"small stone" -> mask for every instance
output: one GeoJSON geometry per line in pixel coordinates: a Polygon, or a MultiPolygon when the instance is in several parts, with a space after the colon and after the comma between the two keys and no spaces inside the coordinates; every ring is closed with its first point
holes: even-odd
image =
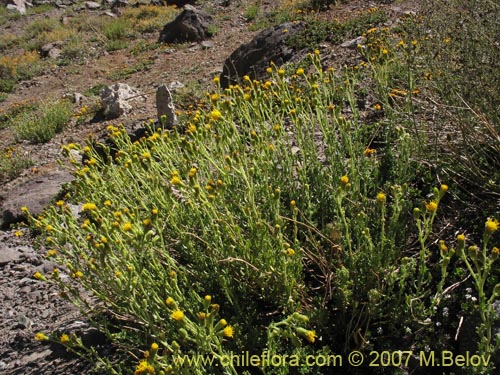
{"type": "Polygon", "coordinates": [[[201,46],[206,49],[209,49],[214,47],[214,42],[212,41],[206,40],[201,42],[201,46]]]}
{"type": "Polygon", "coordinates": [[[348,48],[350,49],[357,48],[358,45],[363,45],[366,41],[366,37],[362,36],[360,36],[358,37],[348,41],[346,41],[343,43],[341,45],[342,48],[348,48]]]}
{"type": "Polygon", "coordinates": [[[101,6],[102,5],[96,2],[91,1],[87,1],[86,3],[85,1],[85,7],[88,9],[94,10],[95,9],[99,9],[101,6]]]}

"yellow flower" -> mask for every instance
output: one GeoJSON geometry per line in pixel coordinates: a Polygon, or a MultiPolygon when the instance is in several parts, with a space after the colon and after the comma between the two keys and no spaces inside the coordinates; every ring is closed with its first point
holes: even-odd
{"type": "Polygon", "coordinates": [[[315,342],[317,335],[316,337],[316,332],[314,330],[310,330],[305,333],[305,337],[308,342],[313,343],[315,342]]]}
{"type": "Polygon", "coordinates": [[[68,343],[70,341],[70,337],[66,334],[62,334],[59,339],[61,343],[68,343]]]}
{"type": "Polygon", "coordinates": [[[38,271],[34,273],[33,276],[35,279],[39,280],[43,280],[44,278],[44,277],[41,272],[38,271]]]}
{"type": "Polygon", "coordinates": [[[290,248],[289,247],[286,251],[288,256],[293,256],[295,253],[294,249],[290,248]]]}
{"type": "Polygon", "coordinates": [[[23,234],[23,232],[19,230],[15,232],[14,235],[14,236],[19,237],[21,237],[23,234]]]}
{"type": "Polygon", "coordinates": [[[194,166],[193,168],[191,168],[188,174],[189,179],[190,178],[194,178],[195,174],[196,176],[197,170],[194,166]]]}
{"type": "Polygon", "coordinates": [[[59,207],[63,207],[65,203],[63,200],[60,200],[56,202],[56,206],[59,207]]]}
{"type": "Polygon", "coordinates": [[[441,251],[441,252],[446,253],[448,250],[448,248],[444,240],[440,240],[439,243],[439,247],[441,251]]]}
{"type": "Polygon", "coordinates": [[[222,118],[222,113],[217,109],[215,109],[211,111],[209,116],[211,120],[216,121],[222,118]]]}
{"type": "Polygon", "coordinates": [[[377,203],[382,204],[384,204],[386,201],[386,194],[382,192],[379,192],[376,197],[377,203]]]}
{"type": "Polygon", "coordinates": [[[47,226],[46,224],[45,230],[48,232],[50,232],[54,230],[53,226],[49,224],[47,226]]]}
{"type": "Polygon", "coordinates": [[[175,302],[173,298],[172,297],[168,297],[165,302],[168,306],[169,304],[169,306],[174,304],[175,302]]]}
{"type": "Polygon", "coordinates": [[[213,82],[216,84],[219,84],[220,82],[220,78],[217,76],[213,78],[213,82]]]}
{"type": "Polygon", "coordinates": [[[304,70],[303,68],[299,68],[296,70],[296,74],[298,75],[302,75],[304,74],[304,70]]]}
{"type": "Polygon", "coordinates": [[[131,223],[129,222],[127,222],[122,225],[123,232],[124,231],[131,231],[133,227],[131,223]]]}
{"type": "Polygon", "coordinates": [[[184,312],[178,309],[176,310],[174,310],[171,315],[172,319],[177,320],[175,321],[180,321],[184,320],[185,314],[184,316],[184,312]]]}
{"type": "Polygon", "coordinates": [[[148,363],[148,361],[144,359],[140,361],[136,368],[134,375],[153,374],[155,374],[155,370],[153,366],[152,365],[148,363]]]}
{"type": "Polygon", "coordinates": [[[182,182],[178,176],[174,175],[171,180],[172,181],[170,181],[172,185],[177,186],[175,185],[180,185],[182,182]]]}
{"type": "Polygon", "coordinates": [[[209,303],[211,302],[212,298],[210,295],[206,295],[204,298],[205,301],[209,303]]]}
{"type": "Polygon", "coordinates": [[[349,183],[349,179],[347,175],[345,175],[341,177],[340,180],[343,185],[347,185],[349,183]]]}
{"type": "Polygon", "coordinates": [[[198,311],[197,316],[200,320],[202,320],[206,319],[207,315],[205,312],[199,312],[198,311]]]}
{"type": "Polygon", "coordinates": [[[49,339],[49,337],[44,334],[45,333],[39,332],[35,335],[35,340],[38,341],[45,341],[49,339]]]}
{"type": "Polygon", "coordinates": [[[152,212],[152,214],[156,216],[157,214],[158,216],[159,210],[157,208],[153,208],[151,212],[152,212]]]}
{"type": "Polygon", "coordinates": [[[227,322],[225,319],[221,319],[219,322],[219,324],[223,327],[227,326],[228,323],[227,322]]]}
{"type": "Polygon", "coordinates": [[[457,237],[457,241],[462,242],[466,241],[465,240],[465,235],[463,234],[458,234],[457,237]]]}
{"type": "Polygon", "coordinates": [[[443,193],[447,192],[448,190],[448,186],[446,184],[442,184],[440,187],[440,191],[443,193]]]}
{"type": "Polygon", "coordinates": [[[93,211],[97,209],[97,206],[93,203],[85,203],[82,208],[84,212],[85,211],[93,211]]]}
{"type": "Polygon", "coordinates": [[[429,203],[425,204],[427,211],[432,213],[436,211],[438,206],[438,203],[435,201],[430,201],[429,203]]]}
{"type": "Polygon", "coordinates": [[[364,155],[367,157],[369,157],[375,154],[376,154],[376,149],[368,148],[367,147],[364,151],[364,155]]]}
{"type": "Polygon", "coordinates": [[[383,108],[382,107],[379,103],[377,103],[372,106],[373,110],[378,111],[379,111],[383,108]]]}
{"type": "Polygon", "coordinates": [[[156,343],[152,343],[151,346],[151,350],[153,351],[157,351],[159,347],[160,346],[156,343]]]}
{"type": "Polygon", "coordinates": [[[225,327],[223,331],[223,335],[228,338],[232,338],[234,334],[234,330],[232,326],[229,325],[225,327]]]}
{"type": "Polygon", "coordinates": [[[498,220],[497,220],[490,218],[489,218],[485,224],[485,229],[486,233],[491,234],[497,230],[498,230],[499,223],[498,220]]]}
{"type": "Polygon", "coordinates": [[[150,152],[146,151],[142,154],[143,159],[147,160],[151,158],[151,156],[150,152]]]}
{"type": "Polygon", "coordinates": [[[272,69],[271,67],[268,67],[266,70],[267,73],[270,74],[271,74],[273,70],[272,69]]]}
{"type": "Polygon", "coordinates": [[[278,72],[279,75],[282,76],[285,74],[285,70],[283,69],[279,69],[278,72]]]}

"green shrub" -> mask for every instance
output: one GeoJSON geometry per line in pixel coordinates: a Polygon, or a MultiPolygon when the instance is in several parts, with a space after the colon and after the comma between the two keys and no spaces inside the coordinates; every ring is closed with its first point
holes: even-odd
{"type": "Polygon", "coordinates": [[[46,142],[53,138],[55,134],[61,132],[67,124],[71,118],[72,112],[72,104],[66,100],[44,102],[35,110],[30,110],[24,111],[12,118],[10,122],[13,129],[18,140],[26,140],[35,143],[41,143],[46,142]]]}
{"type": "Polygon", "coordinates": [[[422,8],[423,16],[420,23],[414,26],[422,43],[420,53],[427,57],[418,61],[420,75],[426,77],[428,96],[432,98],[432,105],[425,108],[434,119],[429,125],[428,133],[433,135],[435,146],[434,159],[439,159],[439,164],[444,170],[460,187],[460,198],[470,202],[471,218],[473,222],[486,213],[492,216],[497,210],[489,204],[489,198],[499,195],[500,161],[497,154],[500,149],[500,89],[497,83],[500,66],[500,50],[494,47],[495,41],[500,38],[499,18],[500,6],[498,2],[482,0],[472,2],[463,0],[451,2],[434,0],[424,2],[422,8]]]}
{"type": "MultiPolygon", "coordinates": [[[[246,80],[243,87],[237,86],[210,94],[211,109],[193,112],[182,119],[186,129],[154,130],[140,142],[132,143],[122,128],[110,126],[110,131],[119,153],[103,157],[86,146],[87,161],[78,171],[73,200],[82,203],[82,219],[73,216],[61,201],[36,224],[48,234],[48,244],[59,262],[68,266],[74,281],[91,291],[111,312],[141,326],[140,332],[120,327],[122,344],[134,351],[155,344],[161,346],[155,357],[137,365],[166,369],[179,366],[160,353],[223,355],[234,349],[295,353],[299,357],[311,352],[310,344],[321,334],[331,353],[359,347],[354,341],[338,341],[340,337],[355,335],[359,327],[348,323],[353,316],[364,321],[371,313],[374,324],[381,324],[392,305],[409,312],[406,299],[434,286],[427,268],[429,252],[425,247],[419,261],[407,262],[404,250],[410,230],[411,191],[407,177],[415,174],[415,165],[410,160],[414,144],[404,127],[377,127],[377,136],[384,140],[377,150],[370,148],[375,129],[361,126],[355,96],[356,76],[338,80],[332,70],[322,72],[317,55],[311,55],[313,73],[307,77],[301,67],[287,78],[281,70],[270,68],[273,77],[264,82],[246,80]],[[399,173],[385,174],[384,155],[393,155],[392,167],[399,173]],[[331,324],[321,321],[321,315],[344,326],[341,332],[333,333],[331,324]],[[408,277],[400,282],[394,278],[404,263],[408,277]],[[412,280],[422,274],[417,285],[412,280]]],[[[432,315],[432,293],[426,293],[418,313],[422,319],[432,315]]],[[[397,322],[387,324],[386,328],[398,333],[409,320],[402,312],[397,322]]],[[[428,230],[438,204],[423,215],[428,230]]],[[[72,284],[63,283],[72,297],[80,298],[72,284]]]]}
{"type": "Polygon", "coordinates": [[[125,39],[129,30],[130,26],[127,20],[120,18],[114,19],[108,22],[103,23],[102,27],[102,31],[105,37],[110,41],[116,41],[125,39]]]}
{"type": "Polygon", "coordinates": [[[16,148],[10,147],[2,150],[0,160],[0,182],[4,183],[15,178],[20,175],[23,170],[34,164],[31,159],[20,153],[16,148]]]}
{"type": "Polygon", "coordinates": [[[15,88],[18,81],[29,79],[39,74],[43,71],[45,64],[41,61],[38,53],[29,51],[15,56],[7,55],[0,57],[0,92],[12,92],[15,88]]]}

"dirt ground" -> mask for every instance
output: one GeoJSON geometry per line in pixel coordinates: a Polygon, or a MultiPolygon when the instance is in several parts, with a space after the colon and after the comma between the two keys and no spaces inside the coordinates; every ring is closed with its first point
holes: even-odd
{"type": "MultiPolygon", "coordinates": [[[[92,341],[101,339],[78,310],[60,297],[56,288],[32,277],[35,272],[51,272],[55,265],[45,258],[46,249],[38,248],[25,227],[0,231],[0,299],[0,373],[7,375],[48,375],[91,374],[94,364],[83,361],[56,344],[48,344],[35,341],[34,337],[37,332],[79,332],[92,341]]],[[[143,122],[156,116],[155,101],[155,90],[158,85],[178,81],[184,84],[187,89],[194,88],[199,91],[209,91],[213,86],[213,77],[221,72],[225,59],[242,43],[250,41],[258,31],[253,31],[250,23],[243,16],[247,1],[241,0],[229,1],[229,6],[223,6],[224,0],[199,1],[201,8],[214,15],[218,31],[212,39],[213,45],[207,48],[198,43],[148,51],[147,58],[153,62],[148,70],[138,72],[120,81],[138,89],[144,95],[132,102],[133,111],[125,117],[112,121],[74,123],[65,131],[44,144],[15,143],[11,129],[0,127],[0,146],[16,145],[34,161],[34,166],[24,171],[17,180],[6,182],[2,187],[3,192],[14,188],[19,181],[31,179],[42,171],[57,168],[57,161],[61,156],[61,145],[103,135],[108,124],[143,122]]],[[[102,54],[81,64],[72,64],[65,66],[54,65],[44,74],[22,84],[0,104],[0,111],[7,111],[18,103],[51,96],[58,97],[72,97],[77,93],[82,93],[99,84],[110,84],[107,74],[118,67],[132,65],[138,60],[125,49],[102,54]]],[[[321,16],[335,18],[352,15],[358,10],[382,4],[363,1],[352,1],[321,16]]],[[[34,17],[43,17],[44,15],[24,16],[9,26],[10,33],[21,33],[34,17]]],[[[323,44],[321,53],[329,57],[332,64],[344,54],[339,47],[323,44]]],[[[396,16],[415,8],[415,0],[389,5],[396,16]]],[[[263,10],[269,10],[275,2],[271,0],[263,0],[263,10]]],[[[148,34],[143,37],[153,41],[158,38],[158,34],[148,34]]],[[[51,15],[63,14],[63,9],[53,9],[51,15]]],[[[99,12],[81,9],[91,17],[99,12]]]]}

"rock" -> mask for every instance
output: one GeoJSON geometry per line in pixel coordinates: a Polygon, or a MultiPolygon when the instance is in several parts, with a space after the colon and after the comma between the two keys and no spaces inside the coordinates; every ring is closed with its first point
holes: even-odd
{"type": "Polygon", "coordinates": [[[4,228],[12,223],[18,222],[23,220],[24,216],[20,209],[25,205],[31,214],[35,216],[39,215],[48,205],[51,201],[57,197],[61,190],[63,185],[73,180],[73,176],[68,171],[62,170],[55,170],[46,172],[35,177],[34,179],[20,183],[0,197],[0,228],[4,228]]]}
{"type": "Polygon", "coordinates": [[[197,1],[193,0],[168,0],[166,1],[167,5],[174,5],[178,7],[182,7],[189,4],[193,4],[197,1]]]}
{"type": "Polygon", "coordinates": [[[102,102],[103,107],[102,108],[104,116],[109,119],[116,118],[126,113],[132,109],[128,101],[128,100],[139,95],[140,95],[138,91],[126,84],[120,83],[116,83],[116,84],[108,86],[102,89],[100,95],[102,102]]]}
{"type": "Polygon", "coordinates": [[[169,43],[198,42],[210,37],[209,27],[212,21],[212,17],[209,15],[189,5],[186,5],[181,13],[171,22],[166,24],[160,34],[159,41],[161,43],[169,43]]]}
{"type": "Polygon", "coordinates": [[[237,83],[242,76],[248,75],[253,79],[261,79],[266,77],[266,70],[272,61],[278,66],[293,59],[297,52],[294,48],[286,45],[286,40],[305,28],[306,24],[302,22],[288,22],[276,26],[265,29],[258,34],[253,40],[246,44],[242,45],[237,49],[226,59],[220,79],[221,86],[225,88],[232,84],[237,83]]]}
{"type": "Polygon", "coordinates": [[[169,89],[166,85],[162,85],[157,88],[156,94],[156,102],[158,121],[161,125],[162,123],[161,119],[164,115],[166,120],[164,126],[170,128],[174,125],[176,125],[178,120],[175,111],[175,107],[173,102],[172,95],[169,89]]]}
{"type": "Polygon", "coordinates": [[[116,13],[111,12],[113,11],[105,11],[103,14],[113,18],[117,18],[118,16],[118,14],[116,13]]]}
{"type": "Polygon", "coordinates": [[[73,92],[72,99],[73,103],[77,105],[80,105],[85,97],[84,96],[83,94],[76,92],[74,94],[73,92]]]}
{"type": "Polygon", "coordinates": [[[87,1],[86,3],[85,1],[85,7],[88,9],[92,10],[99,9],[101,6],[102,5],[96,2],[91,1],[87,1]]]}
{"type": "Polygon", "coordinates": [[[0,245],[0,266],[2,266],[11,262],[16,262],[20,260],[22,255],[22,253],[16,249],[14,248],[8,247],[4,245],[0,245]]]}
{"type": "Polygon", "coordinates": [[[178,81],[171,81],[169,85],[169,90],[174,92],[179,89],[185,87],[183,86],[185,85],[178,81]]]}
{"type": "Polygon", "coordinates": [[[201,46],[206,49],[213,48],[214,46],[214,42],[212,41],[206,40],[208,41],[203,41],[201,42],[201,46]]]}
{"type": "Polygon", "coordinates": [[[26,8],[27,2],[24,0],[9,0],[7,3],[7,9],[16,11],[23,15],[27,14],[26,13],[26,8]]]}
{"type": "Polygon", "coordinates": [[[350,49],[357,48],[358,45],[363,45],[366,41],[366,37],[362,36],[360,36],[358,37],[353,39],[345,42],[341,44],[341,47],[350,49]]]}
{"type": "Polygon", "coordinates": [[[129,5],[129,1],[127,0],[113,0],[111,4],[111,9],[119,8],[128,6],[129,5]]]}
{"type": "Polygon", "coordinates": [[[41,52],[42,57],[47,57],[51,58],[56,59],[61,56],[62,52],[62,50],[58,47],[60,47],[60,43],[48,43],[41,47],[40,54],[41,52]]]}

